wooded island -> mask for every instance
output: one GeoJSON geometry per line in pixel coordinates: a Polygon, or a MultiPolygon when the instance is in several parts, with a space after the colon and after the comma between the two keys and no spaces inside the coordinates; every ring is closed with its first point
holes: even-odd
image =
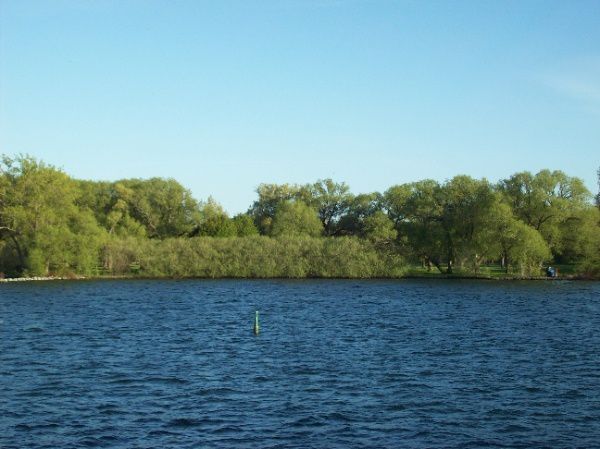
{"type": "Polygon", "coordinates": [[[28,156],[3,156],[0,165],[0,276],[52,276],[235,277],[251,278],[284,277],[396,278],[414,274],[485,275],[494,272],[518,277],[542,276],[544,267],[555,264],[569,266],[573,274],[590,278],[600,276],[600,196],[594,199],[581,180],[559,171],[543,170],[535,174],[519,172],[496,184],[462,175],[440,183],[431,179],[392,186],[387,191],[353,195],[348,185],[327,179],[304,185],[262,184],[256,190],[258,197],[245,213],[230,217],[215,200],[196,201],[188,190],[172,178],[128,179],[113,182],[76,180],[54,167],[28,156]]]}

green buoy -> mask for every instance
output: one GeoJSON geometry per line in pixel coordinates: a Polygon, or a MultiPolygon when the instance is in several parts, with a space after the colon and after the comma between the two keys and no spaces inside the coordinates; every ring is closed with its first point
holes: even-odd
{"type": "Polygon", "coordinates": [[[259,313],[257,310],[255,313],[255,318],[253,330],[254,335],[259,335],[260,330],[259,321],[259,313]]]}

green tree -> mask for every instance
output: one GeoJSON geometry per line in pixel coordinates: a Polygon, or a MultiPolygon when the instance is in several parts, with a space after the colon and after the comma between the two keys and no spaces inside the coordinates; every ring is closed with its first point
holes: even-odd
{"type": "Polygon", "coordinates": [[[276,212],[281,203],[294,199],[298,199],[301,195],[306,195],[305,190],[304,193],[299,185],[285,184],[279,185],[275,184],[260,184],[256,191],[259,197],[248,210],[248,214],[253,218],[256,225],[262,235],[270,235],[271,229],[276,212]]]}
{"type": "Polygon", "coordinates": [[[401,227],[402,223],[407,220],[407,204],[413,193],[414,184],[403,184],[390,187],[387,191],[384,192],[382,200],[382,206],[387,212],[388,216],[393,222],[396,227],[401,227]]]}
{"type": "Polygon", "coordinates": [[[490,222],[484,229],[480,246],[494,259],[500,259],[503,268],[508,272],[518,272],[522,275],[539,275],[542,262],[551,260],[552,256],[549,247],[539,232],[515,217],[510,207],[505,203],[499,201],[494,206],[489,215],[490,222]]]}
{"type": "Polygon", "coordinates": [[[364,237],[373,242],[381,244],[384,243],[391,243],[396,239],[397,233],[392,220],[382,211],[378,211],[367,217],[364,222],[364,237]]]}
{"type": "Polygon", "coordinates": [[[110,199],[100,219],[105,225],[109,233],[123,236],[148,237],[148,227],[132,216],[133,209],[132,204],[136,195],[135,191],[122,182],[115,182],[110,187],[110,199]]]}
{"type": "Polygon", "coordinates": [[[97,220],[109,233],[122,236],[129,235],[142,237],[159,238],[188,235],[197,227],[200,218],[198,204],[193,198],[190,192],[173,179],[152,178],[147,180],[137,179],[125,179],[113,183],[85,181],[79,181],[80,193],[76,203],[83,208],[87,208],[93,212],[97,220]]]}
{"type": "Polygon", "coordinates": [[[560,224],[561,244],[560,252],[563,259],[569,261],[580,264],[593,259],[591,250],[597,247],[598,235],[600,232],[600,210],[590,204],[588,207],[573,214],[571,217],[560,224]]]}
{"type": "Polygon", "coordinates": [[[591,195],[580,179],[568,176],[561,171],[542,170],[534,176],[528,172],[518,173],[500,182],[499,189],[502,193],[506,202],[510,205],[516,216],[525,223],[540,232],[550,247],[555,256],[560,256],[563,248],[562,241],[564,236],[561,232],[561,224],[573,218],[580,211],[588,206],[591,195]]]}
{"type": "Polygon", "coordinates": [[[299,236],[303,235],[315,237],[323,234],[323,226],[318,216],[317,211],[301,201],[287,201],[280,204],[273,220],[271,236],[299,236]]]}
{"type": "Polygon", "coordinates": [[[581,250],[578,266],[582,273],[588,276],[597,278],[600,277],[600,222],[597,222],[597,225],[593,227],[586,227],[584,241],[587,243],[579,249],[581,250]]]}
{"type": "Polygon", "coordinates": [[[406,248],[414,258],[421,260],[428,267],[435,266],[440,272],[444,271],[442,267],[445,258],[448,254],[447,241],[447,232],[442,225],[444,213],[442,187],[435,180],[425,180],[417,182],[389,188],[384,197],[384,202],[400,236],[406,236],[406,248]]]}
{"type": "Polygon", "coordinates": [[[188,235],[197,226],[200,215],[197,202],[193,198],[190,192],[173,179],[152,178],[148,180],[141,180],[137,179],[120,181],[119,184],[132,191],[126,201],[129,205],[129,215],[145,227],[148,238],[162,238],[188,235]]]}
{"type": "Polygon", "coordinates": [[[13,159],[3,155],[0,167],[0,229],[2,238],[8,240],[16,256],[14,265],[7,268],[17,273],[27,272],[40,275],[52,272],[60,273],[89,271],[98,253],[103,234],[90,211],[79,209],[75,201],[79,194],[76,183],[61,171],[27,156],[19,156],[13,159]]]}
{"type": "Polygon", "coordinates": [[[220,237],[232,237],[237,235],[237,229],[234,222],[229,217],[220,204],[219,204],[211,197],[209,197],[206,203],[201,204],[200,211],[201,218],[197,233],[197,235],[203,236],[220,237]]]}
{"type": "Polygon", "coordinates": [[[76,180],[78,195],[75,201],[78,207],[83,210],[88,210],[92,212],[99,224],[109,230],[106,220],[106,217],[111,208],[113,201],[113,187],[114,183],[103,181],[76,180]]]}
{"type": "Polygon", "coordinates": [[[381,210],[382,200],[382,195],[376,192],[365,194],[359,194],[349,199],[347,210],[340,218],[337,225],[337,234],[344,235],[350,235],[357,236],[364,235],[365,220],[377,212],[381,210]]]}
{"type": "Polygon", "coordinates": [[[239,214],[233,217],[232,221],[236,231],[236,235],[239,237],[246,237],[256,235],[258,235],[259,232],[252,219],[248,214],[239,214]]]}
{"type": "Polygon", "coordinates": [[[492,187],[485,179],[479,180],[464,175],[454,177],[441,187],[442,225],[444,230],[447,264],[447,272],[452,272],[452,264],[457,263],[462,267],[467,264],[476,268],[486,257],[482,243],[487,228],[494,225],[490,222],[490,218],[498,199],[492,187]]]}
{"type": "Polygon", "coordinates": [[[349,207],[353,197],[349,192],[349,188],[347,184],[343,183],[336,183],[330,179],[319,180],[311,185],[305,187],[310,194],[306,202],[318,211],[319,217],[323,226],[325,235],[333,235],[337,233],[337,224],[342,215],[346,213],[349,207]]]}
{"type": "Polygon", "coordinates": [[[539,275],[543,262],[549,260],[552,256],[549,247],[539,232],[535,229],[518,220],[509,222],[509,227],[500,236],[506,259],[506,268],[508,272],[511,266],[516,267],[519,271],[521,275],[539,275]]]}

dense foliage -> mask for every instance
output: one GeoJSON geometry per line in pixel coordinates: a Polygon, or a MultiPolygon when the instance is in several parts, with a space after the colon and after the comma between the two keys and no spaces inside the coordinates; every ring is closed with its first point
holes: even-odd
{"type": "Polygon", "coordinates": [[[0,163],[0,272],[8,276],[61,274],[166,276],[177,277],[401,277],[413,266],[442,273],[478,274],[487,264],[498,263],[505,272],[522,276],[541,275],[544,264],[572,264],[581,275],[600,276],[600,196],[593,197],[580,180],[558,171],[520,172],[495,184],[461,175],[442,183],[430,180],[392,186],[383,193],[351,194],[347,185],[327,179],[309,185],[263,184],[257,188],[258,196],[247,212],[231,218],[215,200],[198,201],[174,179],[128,179],[111,182],[74,180],[60,170],[27,156],[3,157],[0,163]]]}

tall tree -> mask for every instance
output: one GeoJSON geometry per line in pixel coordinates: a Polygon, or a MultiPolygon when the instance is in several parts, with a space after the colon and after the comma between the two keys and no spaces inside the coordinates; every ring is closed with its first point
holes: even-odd
{"type": "Polygon", "coordinates": [[[198,204],[189,191],[173,179],[152,178],[147,180],[137,179],[126,179],[110,183],[104,182],[79,181],[80,195],[77,202],[80,207],[89,209],[94,212],[96,219],[110,234],[122,236],[130,235],[139,237],[162,238],[189,235],[199,223],[200,215],[198,204]]]}
{"type": "Polygon", "coordinates": [[[410,184],[394,185],[384,192],[382,204],[389,217],[397,227],[401,226],[402,222],[406,220],[407,206],[407,202],[413,192],[413,185],[410,184]]]}
{"type": "Polygon", "coordinates": [[[541,233],[556,257],[562,253],[562,240],[564,236],[561,232],[562,224],[573,219],[582,210],[588,207],[591,195],[579,178],[570,177],[561,171],[543,170],[534,175],[528,172],[518,173],[499,183],[499,190],[518,218],[541,233]]]}
{"type": "Polygon", "coordinates": [[[479,180],[464,175],[454,177],[443,185],[441,190],[442,206],[442,225],[444,229],[447,250],[448,272],[452,272],[452,264],[458,262],[461,266],[467,263],[477,266],[486,256],[481,245],[482,234],[490,224],[490,215],[497,201],[497,197],[492,187],[485,179],[479,180]]]}
{"type": "MultiPolygon", "coordinates": [[[[407,244],[415,258],[421,259],[428,267],[434,265],[440,272],[444,272],[442,265],[448,253],[446,231],[442,225],[443,213],[443,199],[441,187],[435,180],[424,180],[417,182],[394,187],[388,191],[388,203],[395,196],[397,200],[394,205],[388,204],[399,235],[406,236],[407,244]],[[393,191],[402,192],[401,197],[395,195],[393,191]]],[[[447,260],[450,267],[452,258],[447,260]]]]}
{"type": "Polygon", "coordinates": [[[330,236],[337,233],[337,224],[342,215],[347,212],[353,197],[349,191],[349,186],[344,183],[336,183],[331,179],[319,180],[311,185],[305,186],[309,193],[308,204],[317,209],[325,234],[330,236]]]}
{"type": "Polygon", "coordinates": [[[130,215],[145,227],[148,237],[162,238],[187,235],[194,229],[198,222],[199,216],[198,204],[193,198],[190,191],[186,189],[173,179],[152,178],[148,180],[124,180],[119,183],[133,192],[128,201],[130,215]]]}
{"type": "Polygon", "coordinates": [[[238,214],[232,218],[232,221],[236,231],[237,237],[247,237],[257,235],[259,234],[258,230],[253,221],[251,217],[247,214],[238,214]]]}
{"type": "Polygon", "coordinates": [[[346,212],[340,218],[337,224],[337,233],[341,235],[352,235],[359,236],[364,235],[365,229],[365,220],[381,210],[382,199],[382,195],[376,192],[365,194],[360,194],[350,198],[346,212]]]}
{"type": "Polygon", "coordinates": [[[414,255],[424,260],[427,265],[432,264],[442,271],[442,262],[446,265],[445,269],[446,273],[452,273],[454,264],[458,262],[461,266],[465,264],[477,268],[490,254],[486,245],[486,231],[491,224],[490,215],[498,199],[491,185],[485,180],[477,180],[467,176],[457,176],[442,185],[432,180],[427,180],[409,184],[394,186],[386,191],[383,203],[400,236],[406,239],[406,243],[414,255]]]}
{"type": "Polygon", "coordinates": [[[72,270],[81,272],[89,270],[97,254],[102,233],[91,213],[78,208],[75,201],[79,194],[76,183],[61,171],[27,156],[12,158],[4,156],[0,165],[0,230],[2,238],[10,241],[17,257],[17,261],[13,268],[17,273],[27,271],[36,274],[45,274],[52,271],[61,272],[72,270]]]}
{"type": "Polygon", "coordinates": [[[271,231],[271,236],[294,236],[305,235],[313,237],[321,236],[323,230],[323,226],[319,218],[316,210],[305,203],[301,201],[287,201],[280,204],[274,218],[271,231]]]}
{"type": "MultiPolygon", "coordinates": [[[[275,214],[280,204],[293,199],[298,199],[301,194],[302,190],[301,186],[290,184],[260,184],[256,191],[258,195],[258,199],[254,202],[247,213],[253,218],[255,223],[261,234],[266,235],[270,234],[275,214]]],[[[302,193],[306,196],[306,191],[302,193]]]]}
{"type": "Polygon", "coordinates": [[[210,196],[207,201],[201,204],[200,209],[200,213],[201,217],[197,232],[197,235],[215,237],[232,237],[237,235],[237,229],[233,221],[228,216],[220,204],[219,204],[210,196]]]}
{"type": "Polygon", "coordinates": [[[393,242],[397,236],[397,232],[392,221],[385,212],[380,210],[367,217],[364,222],[364,237],[373,242],[379,244],[388,244],[393,242]]]}
{"type": "Polygon", "coordinates": [[[483,228],[480,244],[486,254],[499,257],[502,265],[506,272],[517,271],[522,275],[538,275],[542,262],[550,260],[552,256],[549,247],[539,232],[532,227],[515,217],[509,205],[498,200],[490,211],[489,224],[483,228]]]}

